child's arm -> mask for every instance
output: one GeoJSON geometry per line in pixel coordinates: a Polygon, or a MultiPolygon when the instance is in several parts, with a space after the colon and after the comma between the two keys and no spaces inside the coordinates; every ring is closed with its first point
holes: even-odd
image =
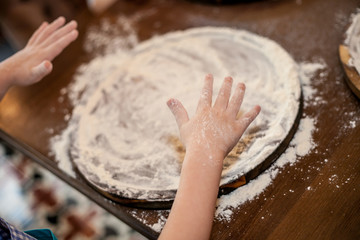
{"type": "Polygon", "coordinates": [[[168,105],[175,117],[180,130],[180,137],[186,148],[186,153],[182,168],[180,183],[172,209],[166,224],[160,236],[160,239],[193,239],[200,240],[209,238],[212,226],[216,202],[224,159],[228,153],[236,144],[244,132],[260,111],[260,107],[256,106],[237,120],[237,117],[243,98],[245,90],[245,84],[237,84],[233,97],[229,100],[231,94],[232,78],[228,77],[225,79],[214,106],[212,106],[212,99],[213,77],[209,74],[205,79],[205,83],[200,98],[195,116],[189,120],[186,110],[178,100],[172,99],[168,100],[168,105]]]}
{"type": "Polygon", "coordinates": [[[62,16],[57,19],[50,24],[45,22],[36,30],[28,42],[24,49],[21,50],[9,58],[0,63],[0,101],[8,89],[12,86],[17,85],[24,86],[36,83],[52,71],[52,65],[51,61],[58,55],[73,41],[77,38],[78,34],[77,28],[77,24],[74,20],[64,26],[65,20],[62,16]]]}

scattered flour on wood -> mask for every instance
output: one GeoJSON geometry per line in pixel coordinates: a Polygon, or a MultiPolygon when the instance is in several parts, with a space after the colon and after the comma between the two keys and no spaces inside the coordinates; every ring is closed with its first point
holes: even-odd
{"type": "MultiPolygon", "coordinates": [[[[317,146],[313,139],[313,132],[316,131],[316,119],[309,116],[304,116],[300,121],[299,127],[287,150],[278,158],[270,168],[256,178],[245,185],[235,190],[231,193],[220,197],[217,202],[217,207],[215,217],[219,220],[230,222],[234,210],[238,208],[243,204],[254,199],[266,190],[266,189],[278,175],[280,169],[287,165],[293,165],[303,157],[308,154],[317,146]]],[[[304,100],[304,108],[311,106],[317,90],[313,88],[311,83],[315,75],[321,71],[326,71],[326,64],[323,61],[312,63],[299,63],[301,73],[300,73],[303,90],[304,100]]]]}
{"type": "MultiPolygon", "coordinates": [[[[67,94],[74,106],[75,106],[68,123],[68,128],[61,134],[52,139],[50,145],[60,168],[69,174],[74,176],[70,159],[68,154],[71,144],[71,135],[76,129],[81,114],[84,110],[89,99],[94,93],[102,82],[113,73],[128,56],[132,48],[138,44],[138,40],[133,25],[138,18],[129,19],[121,18],[119,20],[124,26],[123,31],[127,33],[122,35],[119,40],[110,32],[107,38],[98,32],[110,31],[112,23],[104,21],[99,28],[90,29],[88,36],[88,41],[85,45],[86,51],[102,48],[102,53],[90,62],[81,66],[78,71],[72,84],[66,89],[62,89],[62,94],[67,94]]],[[[305,116],[301,119],[298,131],[291,142],[289,147],[272,166],[272,167],[246,185],[236,190],[230,194],[223,196],[218,200],[216,214],[217,218],[223,220],[230,221],[234,209],[240,207],[244,203],[253,199],[257,196],[261,194],[277,175],[282,167],[289,164],[294,164],[313,149],[316,145],[313,140],[312,134],[315,130],[316,119],[309,116],[305,116]]],[[[325,75],[326,64],[322,61],[313,63],[299,63],[298,67],[302,84],[305,107],[315,103],[321,103],[321,98],[314,99],[316,91],[312,84],[312,80],[317,73],[325,75]]],[[[166,217],[160,213],[158,222],[149,224],[143,217],[137,218],[159,233],[166,222],[166,217]]],[[[350,123],[350,125],[355,127],[355,123],[350,123]]]]}
{"type": "MultiPolygon", "coordinates": [[[[251,125],[256,128],[256,141],[250,142],[235,160],[227,158],[222,177],[222,184],[230,182],[254,168],[276,149],[292,127],[299,109],[300,87],[298,66],[285,50],[269,39],[244,31],[227,28],[204,27],[171,33],[148,40],[135,46],[122,44],[125,48],[118,47],[117,52],[99,56],[79,69],[74,82],[66,92],[75,106],[68,124],[70,131],[66,129],[61,136],[53,138],[52,145],[57,159],[63,158],[69,151],[80,172],[91,182],[103,186],[107,186],[123,197],[142,199],[168,199],[174,199],[180,176],[181,162],[175,148],[167,140],[179,133],[175,122],[165,103],[171,96],[181,100],[191,116],[195,111],[199,94],[202,87],[204,75],[209,72],[214,75],[214,98],[219,90],[224,77],[231,74],[236,82],[245,82],[247,86],[247,96],[242,105],[242,110],[247,112],[255,103],[262,106],[263,111],[251,125]],[[71,139],[71,146],[66,144],[57,142],[71,139]],[[161,194],[157,191],[167,191],[169,195],[161,194]],[[69,148],[64,154],[64,146],[69,148]]],[[[135,36],[128,41],[134,43],[135,36]]]]}
{"type": "Polygon", "coordinates": [[[131,213],[137,220],[151,228],[153,230],[160,233],[164,226],[166,222],[168,216],[170,212],[170,210],[161,210],[157,211],[157,222],[153,222],[147,219],[148,217],[149,216],[145,213],[141,213],[140,215],[137,211],[132,211],[131,213]]]}
{"type": "Polygon", "coordinates": [[[312,134],[315,129],[315,119],[308,117],[301,119],[298,131],[295,135],[288,148],[272,166],[258,177],[245,185],[237,189],[231,193],[220,197],[217,204],[216,217],[221,220],[230,221],[233,213],[232,210],[240,206],[246,202],[252,200],[259,195],[271,184],[273,179],[277,176],[279,169],[289,164],[293,164],[307,154],[311,152],[316,146],[312,138],[312,134]]]}

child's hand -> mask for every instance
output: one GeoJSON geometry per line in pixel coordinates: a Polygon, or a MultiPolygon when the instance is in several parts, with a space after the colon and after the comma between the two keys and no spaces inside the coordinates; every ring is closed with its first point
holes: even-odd
{"type": "Polygon", "coordinates": [[[235,92],[230,101],[229,100],[231,94],[232,82],[232,77],[226,77],[213,107],[212,104],[213,76],[207,75],[195,115],[190,121],[188,115],[182,104],[177,99],[170,99],[167,103],[175,117],[180,131],[180,137],[187,150],[208,152],[210,158],[213,156],[224,158],[228,153],[237,143],[244,132],[260,111],[260,106],[255,106],[254,108],[237,119],[237,115],[239,111],[245,92],[245,84],[239,83],[236,87],[235,92]]]}
{"type": "Polygon", "coordinates": [[[186,153],[182,167],[180,181],[178,189],[169,217],[161,234],[159,239],[209,239],[212,225],[216,201],[221,175],[223,159],[227,154],[236,144],[244,132],[260,111],[260,106],[255,106],[254,108],[237,119],[237,117],[245,92],[245,84],[237,84],[233,97],[230,99],[232,83],[232,78],[228,77],[225,79],[215,103],[212,107],[213,76],[207,74],[195,116],[190,120],[184,106],[177,100],[173,99],[168,100],[168,105],[175,117],[180,130],[181,139],[186,148],[186,153]],[[179,226],[183,229],[179,232],[179,226]]]}
{"type": "Polygon", "coordinates": [[[5,70],[9,75],[8,87],[15,85],[21,85],[23,86],[32,84],[39,81],[53,70],[51,61],[65,49],[70,43],[78,37],[77,24],[74,20],[64,26],[65,22],[64,17],[60,17],[50,24],[45,22],[36,30],[28,42],[25,48],[21,50],[4,62],[6,65],[5,70]]]}

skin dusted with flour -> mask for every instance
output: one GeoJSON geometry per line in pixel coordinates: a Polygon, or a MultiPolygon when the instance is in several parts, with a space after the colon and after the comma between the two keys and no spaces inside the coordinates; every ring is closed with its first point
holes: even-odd
{"type": "Polygon", "coordinates": [[[230,100],[232,85],[233,81],[231,77],[225,78],[214,104],[212,104],[212,97],[213,79],[212,75],[207,75],[199,102],[194,117],[189,119],[186,109],[183,106],[178,100],[172,99],[168,101],[168,105],[175,117],[179,128],[182,141],[186,147],[186,152],[182,169],[179,187],[169,217],[161,234],[159,239],[209,239],[214,215],[215,207],[222,168],[224,158],[228,153],[237,143],[247,128],[260,112],[260,106],[256,105],[249,111],[238,117],[238,113],[244,97],[245,87],[244,83],[238,83],[230,100]],[[178,231],[179,226],[182,226],[182,232],[178,231]],[[194,184],[194,182],[201,182],[201,184],[194,184]]]}

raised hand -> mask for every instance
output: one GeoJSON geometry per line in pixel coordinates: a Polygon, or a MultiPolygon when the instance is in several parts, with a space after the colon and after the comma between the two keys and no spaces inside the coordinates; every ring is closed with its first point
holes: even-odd
{"type": "Polygon", "coordinates": [[[51,61],[65,49],[70,43],[78,37],[77,24],[74,20],[65,25],[65,17],[58,17],[56,20],[49,24],[45,22],[36,30],[28,42],[24,49],[20,50],[15,54],[1,63],[1,71],[3,75],[1,78],[0,88],[1,98],[8,88],[14,85],[19,85],[23,86],[32,84],[39,81],[53,70],[51,61]]]}
{"type": "Polygon", "coordinates": [[[192,119],[189,119],[187,112],[183,106],[178,100],[170,99],[167,103],[175,117],[180,131],[180,136],[182,141],[186,148],[186,152],[182,167],[180,181],[178,189],[169,217],[159,238],[160,239],[188,239],[190,240],[209,239],[214,215],[216,199],[220,181],[223,161],[228,152],[233,148],[249,125],[260,112],[260,107],[257,105],[248,112],[238,118],[237,117],[245,92],[245,84],[237,84],[234,94],[230,100],[232,84],[232,78],[227,77],[224,81],[214,105],[212,105],[213,76],[207,75],[195,115],[192,119]]]}
{"type": "Polygon", "coordinates": [[[193,118],[189,119],[187,112],[181,103],[175,99],[169,99],[168,105],[175,117],[180,131],[180,136],[183,143],[187,149],[202,151],[212,153],[216,155],[221,154],[224,158],[230,150],[235,146],[244,132],[260,111],[260,107],[257,105],[247,113],[237,118],[244,95],[245,91],[245,84],[239,83],[236,87],[234,94],[230,101],[231,90],[233,81],[231,77],[227,77],[224,81],[214,105],[212,107],[212,99],[213,79],[212,75],[206,75],[201,95],[196,112],[193,118]]]}

